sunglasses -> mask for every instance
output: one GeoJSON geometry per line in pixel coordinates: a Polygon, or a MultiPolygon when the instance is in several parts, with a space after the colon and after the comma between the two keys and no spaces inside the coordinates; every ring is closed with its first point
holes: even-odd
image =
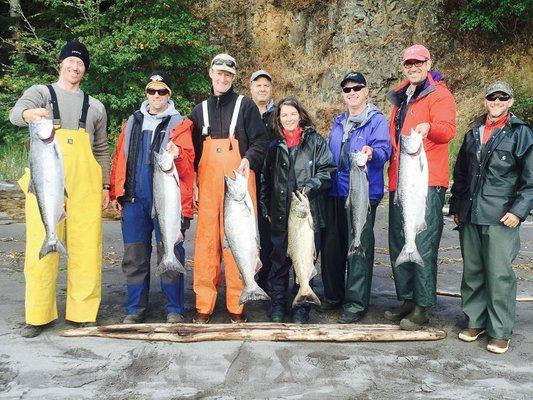
{"type": "Polygon", "coordinates": [[[163,96],[168,95],[169,93],[168,89],[156,89],[150,88],[146,90],[146,93],[149,95],[154,95],[157,93],[158,95],[163,96]]]}
{"type": "Polygon", "coordinates": [[[230,68],[234,68],[236,67],[236,63],[235,62],[230,60],[217,58],[213,60],[211,66],[215,65],[219,66],[221,65],[225,65],[230,68]]]}
{"type": "Polygon", "coordinates": [[[357,92],[361,90],[367,86],[361,85],[356,85],[358,86],[347,87],[343,87],[342,90],[345,93],[349,93],[352,91],[357,92]]]}
{"type": "Polygon", "coordinates": [[[512,97],[506,94],[491,94],[487,96],[486,95],[486,100],[492,102],[497,100],[497,99],[503,102],[506,101],[507,101],[512,97]]]}
{"type": "Polygon", "coordinates": [[[427,61],[408,61],[402,64],[405,69],[409,69],[413,67],[419,68],[427,61]]]}

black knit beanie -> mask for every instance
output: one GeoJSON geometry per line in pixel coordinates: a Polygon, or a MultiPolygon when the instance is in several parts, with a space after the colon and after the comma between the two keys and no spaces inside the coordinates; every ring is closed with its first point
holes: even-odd
{"type": "Polygon", "coordinates": [[[66,43],[62,48],[60,52],[59,59],[60,62],[70,56],[77,57],[83,61],[86,70],[89,70],[90,59],[88,51],[86,47],[81,43],[77,41],[73,40],[66,43]]]}

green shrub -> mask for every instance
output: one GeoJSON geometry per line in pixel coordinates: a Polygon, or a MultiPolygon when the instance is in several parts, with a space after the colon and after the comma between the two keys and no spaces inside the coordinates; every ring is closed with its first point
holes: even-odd
{"type": "Polygon", "coordinates": [[[476,30],[494,33],[500,32],[505,33],[513,33],[520,27],[530,25],[533,11],[533,0],[468,0],[461,10],[458,14],[458,19],[460,23],[460,29],[463,31],[471,31],[476,30]]]}
{"type": "Polygon", "coordinates": [[[178,109],[185,114],[189,112],[194,100],[207,91],[210,86],[204,77],[202,66],[206,66],[210,55],[215,51],[208,43],[207,35],[203,31],[203,22],[197,19],[188,11],[193,3],[189,0],[153,0],[149,1],[117,0],[113,1],[93,0],[70,2],[59,0],[45,0],[28,4],[33,15],[26,17],[22,27],[12,26],[15,36],[6,42],[10,43],[9,63],[0,74],[0,140],[7,143],[19,142],[26,135],[26,131],[12,127],[8,120],[8,112],[22,92],[32,84],[57,81],[57,56],[61,47],[66,41],[76,38],[88,47],[91,58],[90,68],[82,83],[82,89],[102,101],[108,111],[110,140],[116,139],[121,122],[139,106],[144,96],[144,87],[148,73],[155,69],[169,70],[174,82],[173,99],[178,109]]]}

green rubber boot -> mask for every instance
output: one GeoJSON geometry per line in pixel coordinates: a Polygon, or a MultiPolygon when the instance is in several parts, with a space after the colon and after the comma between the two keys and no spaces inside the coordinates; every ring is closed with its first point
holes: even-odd
{"type": "Polygon", "coordinates": [[[430,320],[427,316],[425,307],[415,306],[414,310],[408,315],[400,321],[400,328],[403,330],[407,330],[412,331],[420,329],[424,325],[430,320]]]}
{"type": "Polygon", "coordinates": [[[414,302],[411,300],[406,300],[400,307],[394,310],[389,310],[385,311],[384,316],[387,320],[396,322],[401,320],[401,319],[405,317],[412,312],[415,307],[414,302]]]}

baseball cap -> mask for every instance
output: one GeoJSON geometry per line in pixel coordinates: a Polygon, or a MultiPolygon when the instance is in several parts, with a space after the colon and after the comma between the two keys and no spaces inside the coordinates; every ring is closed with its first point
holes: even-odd
{"type": "Polygon", "coordinates": [[[272,78],[270,74],[265,70],[261,69],[254,72],[252,74],[250,78],[250,82],[252,82],[259,78],[260,77],[265,77],[271,82],[272,82],[272,78]]]}
{"type": "Polygon", "coordinates": [[[170,76],[166,71],[157,70],[152,72],[148,76],[148,80],[145,89],[155,87],[159,87],[164,86],[169,92],[171,96],[172,93],[171,87],[172,85],[172,80],[170,76]]]}
{"type": "Polygon", "coordinates": [[[358,72],[351,71],[344,75],[344,76],[340,84],[341,87],[344,87],[347,82],[351,81],[363,86],[367,86],[367,83],[365,78],[363,74],[359,72],[358,72]]]}
{"type": "Polygon", "coordinates": [[[404,50],[403,55],[403,62],[408,60],[412,60],[425,61],[431,59],[430,53],[428,49],[424,46],[419,44],[414,45],[409,47],[404,50]]]}
{"type": "Polygon", "coordinates": [[[502,81],[496,81],[487,87],[485,96],[488,96],[494,93],[499,92],[505,93],[511,97],[515,97],[513,91],[511,87],[508,82],[502,81]]]}
{"type": "Polygon", "coordinates": [[[59,57],[59,61],[62,61],[67,58],[72,56],[81,59],[83,62],[86,70],[89,70],[90,59],[88,51],[85,45],[77,41],[73,40],[66,43],[61,49],[59,57]]]}
{"type": "Polygon", "coordinates": [[[213,58],[211,62],[211,68],[215,70],[221,70],[229,72],[236,75],[236,62],[234,58],[228,54],[224,53],[220,53],[213,58]]]}

